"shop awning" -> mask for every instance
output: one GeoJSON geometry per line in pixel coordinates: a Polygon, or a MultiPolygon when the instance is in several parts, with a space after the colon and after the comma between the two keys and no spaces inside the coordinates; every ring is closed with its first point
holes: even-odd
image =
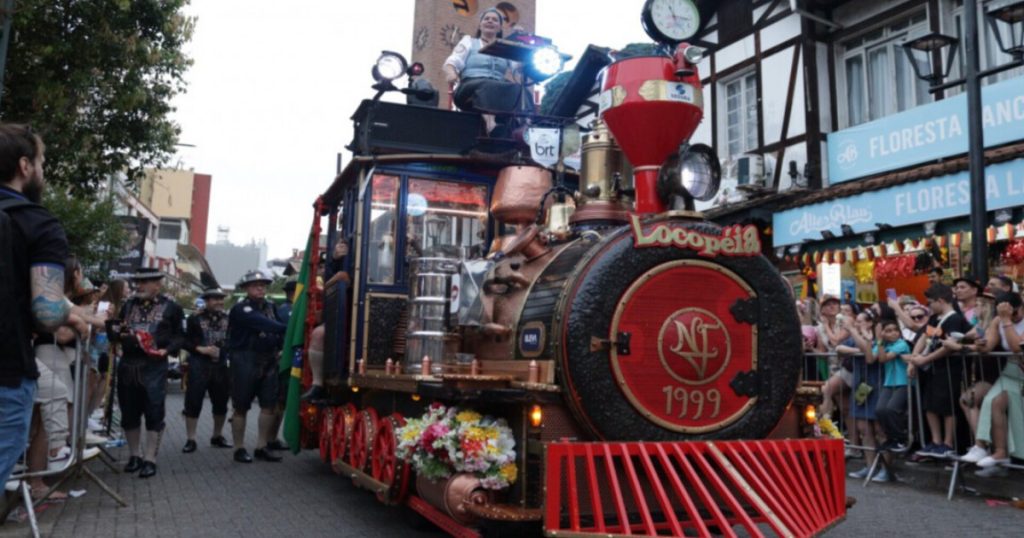
{"type": "MultiPolygon", "coordinates": [[[[879,224],[896,227],[961,217],[970,213],[970,191],[966,155],[938,163],[924,165],[846,183],[806,194],[773,215],[773,242],[775,247],[822,240],[822,231],[827,230],[837,237],[842,235],[842,226],[847,225],[856,234],[879,230],[879,224]]],[[[988,211],[1024,205],[1024,158],[1024,141],[986,151],[986,165],[988,211]]]]}

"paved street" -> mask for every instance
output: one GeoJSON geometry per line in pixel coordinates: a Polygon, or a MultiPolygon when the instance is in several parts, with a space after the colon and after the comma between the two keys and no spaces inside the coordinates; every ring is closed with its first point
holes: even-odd
{"type": "MultiPolygon", "coordinates": [[[[211,449],[208,445],[210,421],[206,414],[200,422],[200,450],[190,455],[179,452],[185,438],[181,394],[174,391],[168,398],[169,423],[157,476],[149,480],[115,474],[95,462],[89,466],[126,497],[130,505],[120,509],[94,485],[82,481],[72,487],[88,489],[84,497],[50,507],[41,517],[44,532],[54,537],[171,537],[222,536],[226,537],[339,536],[402,536],[427,537],[442,536],[439,532],[412,530],[405,520],[404,510],[384,507],[369,493],[355,488],[350,482],[332,474],[312,450],[296,456],[287,455],[284,464],[256,463],[247,466],[232,462],[230,450],[211,449]]],[[[848,520],[827,534],[831,537],[863,537],[866,531],[907,536],[1020,536],[1024,531],[1024,511],[1005,506],[989,507],[982,500],[961,498],[948,504],[941,494],[920,492],[901,485],[873,485],[865,490],[858,484],[848,484],[848,493],[858,498],[858,504],[849,512],[848,520]]],[[[23,526],[0,526],[0,538],[25,535],[23,526]]],[[[121,458],[127,449],[117,449],[121,458]]]]}

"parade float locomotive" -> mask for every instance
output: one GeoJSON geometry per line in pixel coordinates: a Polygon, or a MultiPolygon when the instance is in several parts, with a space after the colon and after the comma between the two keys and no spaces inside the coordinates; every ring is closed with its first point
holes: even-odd
{"type": "MultiPolygon", "coordinates": [[[[387,504],[405,504],[454,535],[471,536],[517,523],[542,528],[549,536],[729,534],[734,526],[749,534],[813,535],[845,517],[842,444],[814,438],[799,382],[801,337],[791,289],[761,252],[766,248],[755,226],[717,226],[693,211],[693,200],[713,197],[719,172],[711,148],[686,143],[703,116],[698,48],[677,43],[664,54],[609,60],[599,76],[600,115],[583,138],[580,173],[557,173],[530,162],[527,151],[495,151],[495,141],[480,139],[480,115],[368,99],[357,112],[353,159],[316,202],[315,236],[326,216],[327,259],[338,241],[347,240],[351,252],[335,270],[347,270],[352,282],[329,286],[313,304],[325,323],[325,365],[330,399],[303,407],[307,446],[318,446],[324,461],[387,504]]],[[[648,27],[657,27],[658,6],[690,3],[648,1],[648,27]]],[[[394,57],[398,74],[417,70],[394,57]]],[[[518,116],[520,126],[552,119],[518,116]]],[[[378,91],[390,87],[378,68],[378,91]]]]}

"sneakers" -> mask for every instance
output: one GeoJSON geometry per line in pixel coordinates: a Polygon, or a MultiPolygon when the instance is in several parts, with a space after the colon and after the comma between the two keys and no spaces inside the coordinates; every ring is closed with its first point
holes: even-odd
{"type": "Polygon", "coordinates": [[[867,477],[870,470],[870,468],[865,465],[861,470],[853,472],[848,473],[848,477],[856,479],[863,479],[867,477]]]}
{"type": "Polygon", "coordinates": [[[929,444],[914,454],[920,458],[936,458],[940,459],[945,458],[956,458],[957,456],[955,450],[947,445],[943,444],[929,444]]]}
{"type": "Polygon", "coordinates": [[[859,459],[863,458],[863,450],[857,449],[846,447],[844,454],[845,459],[859,459]]]}
{"type": "Polygon", "coordinates": [[[977,462],[978,467],[985,469],[999,466],[1004,465],[1010,463],[1010,458],[995,458],[991,455],[987,455],[983,458],[977,462]]]}
{"type": "Polygon", "coordinates": [[[892,481],[893,479],[890,475],[887,469],[883,468],[876,472],[875,474],[871,479],[872,482],[879,482],[879,483],[892,481]]]}
{"type": "Polygon", "coordinates": [[[98,419],[94,418],[88,418],[88,429],[91,431],[100,431],[104,430],[104,426],[102,424],[98,419]]]}
{"type": "Polygon", "coordinates": [[[984,448],[974,444],[965,456],[960,457],[960,461],[966,463],[977,463],[989,456],[989,452],[984,448]]]}
{"type": "Polygon", "coordinates": [[[106,437],[89,432],[86,432],[85,437],[85,441],[86,445],[105,445],[111,440],[106,437]]]}
{"type": "Polygon", "coordinates": [[[906,452],[909,447],[903,443],[894,439],[888,439],[880,446],[879,446],[878,450],[884,452],[889,452],[901,454],[906,452]]]}
{"type": "Polygon", "coordinates": [[[1009,475],[1009,471],[1007,468],[1000,466],[993,466],[981,469],[975,472],[975,476],[982,478],[1005,477],[1009,475]]]}

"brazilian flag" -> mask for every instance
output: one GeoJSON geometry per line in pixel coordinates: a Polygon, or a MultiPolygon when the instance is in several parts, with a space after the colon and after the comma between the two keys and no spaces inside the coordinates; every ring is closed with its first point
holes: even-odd
{"type": "Polygon", "coordinates": [[[301,385],[306,319],[308,304],[308,292],[310,280],[310,255],[314,246],[312,234],[306,247],[292,302],[293,306],[285,335],[279,368],[280,372],[290,371],[287,393],[287,400],[284,415],[284,438],[294,454],[298,453],[300,440],[300,411],[301,385]]]}

